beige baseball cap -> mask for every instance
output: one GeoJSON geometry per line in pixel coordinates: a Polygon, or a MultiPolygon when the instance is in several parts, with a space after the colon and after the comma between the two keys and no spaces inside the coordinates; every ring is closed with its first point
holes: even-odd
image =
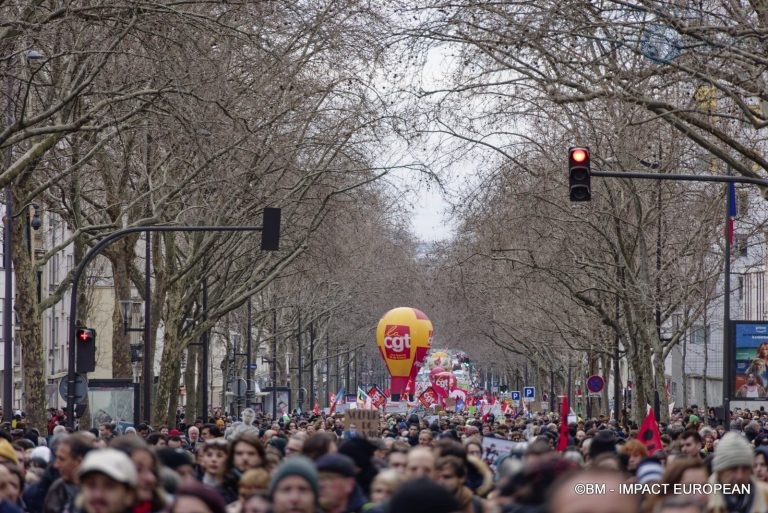
{"type": "Polygon", "coordinates": [[[78,476],[81,478],[92,473],[100,473],[105,475],[116,481],[135,488],[137,484],[137,472],[134,464],[126,454],[120,451],[109,448],[91,450],[85,457],[78,470],[78,476]]]}

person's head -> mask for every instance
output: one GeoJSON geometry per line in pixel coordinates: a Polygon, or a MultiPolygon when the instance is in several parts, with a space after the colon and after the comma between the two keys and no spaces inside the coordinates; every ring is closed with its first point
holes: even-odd
{"type": "Polygon", "coordinates": [[[228,463],[228,467],[235,468],[241,472],[254,468],[262,467],[265,463],[266,459],[266,453],[263,445],[256,434],[246,433],[235,438],[229,445],[228,463]]]}
{"type": "Polygon", "coordinates": [[[148,425],[144,423],[142,423],[137,426],[136,430],[139,436],[145,439],[149,436],[150,432],[150,429],[148,425]]]}
{"type": "Polygon", "coordinates": [[[205,486],[199,483],[188,483],[177,491],[174,503],[171,508],[170,513],[226,513],[226,507],[222,497],[214,489],[205,486]]]}
{"type": "Polygon", "coordinates": [[[198,427],[196,426],[191,426],[188,430],[188,438],[191,443],[196,443],[198,440],[200,436],[200,431],[198,427]]]}
{"type": "Polygon", "coordinates": [[[228,443],[226,439],[222,438],[213,438],[206,441],[202,449],[200,464],[206,474],[216,479],[221,479],[226,471],[227,467],[228,443]]]}
{"type": "Polygon", "coordinates": [[[74,482],[78,469],[83,460],[88,453],[93,448],[91,440],[85,435],[81,433],[74,433],[62,437],[57,443],[55,455],[54,466],[59,472],[62,479],[67,482],[74,482]]]}
{"type": "Polygon", "coordinates": [[[414,448],[408,453],[406,463],[406,477],[410,480],[417,479],[421,477],[433,478],[435,471],[435,456],[430,448],[418,446],[414,448]]]}
{"type": "Polygon", "coordinates": [[[768,482],[768,447],[764,446],[759,446],[755,452],[753,467],[753,473],[757,479],[764,482],[768,482]]]}
{"type": "Polygon", "coordinates": [[[148,445],[158,447],[166,447],[168,444],[168,436],[163,434],[159,432],[150,433],[146,438],[148,445]]]}
{"type": "Polygon", "coordinates": [[[466,448],[467,456],[471,456],[480,459],[482,458],[482,444],[479,440],[473,439],[467,439],[464,443],[466,448]]]}
{"type": "Polygon", "coordinates": [[[627,463],[627,470],[631,472],[635,471],[642,460],[648,456],[648,451],[645,445],[640,440],[632,439],[626,442],[621,448],[621,453],[627,456],[628,460],[627,463]]]}
{"type": "Polygon", "coordinates": [[[218,427],[214,424],[206,424],[201,428],[200,435],[203,440],[207,441],[212,439],[221,437],[222,435],[218,427]]]}
{"type": "Polygon", "coordinates": [[[24,487],[24,474],[19,466],[9,462],[4,462],[0,464],[0,501],[5,500],[13,504],[18,503],[19,498],[24,487]]]}
{"type": "Polygon", "coordinates": [[[548,509],[549,513],[634,513],[638,511],[640,494],[620,494],[620,485],[624,482],[623,475],[617,472],[600,469],[591,469],[570,474],[555,482],[548,491],[547,496],[549,500],[548,509]],[[588,494],[580,493],[584,486],[597,484],[604,485],[605,494],[588,494]]]}
{"type": "Polygon", "coordinates": [[[414,438],[418,437],[419,433],[419,425],[417,424],[411,424],[408,428],[408,436],[412,438],[414,438]]]}
{"type": "Polygon", "coordinates": [[[463,460],[455,456],[443,456],[437,459],[435,466],[435,481],[453,494],[457,494],[463,486],[466,476],[466,466],[463,460]]]}
{"type": "Polygon", "coordinates": [[[271,504],[268,497],[265,493],[256,493],[245,499],[243,503],[242,513],[270,513],[271,509],[271,504]]]}
{"type": "Polygon", "coordinates": [[[301,433],[297,433],[292,435],[288,440],[286,444],[285,451],[285,457],[289,457],[298,455],[302,454],[303,448],[306,438],[306,434],[301,433]]]}
{"type": "Polygon", "coordinates": [[[304,457],[294,457],[284,461],[275,469],[270,482],[269,492],[272,499],[273,513],[314,513],[318,503],[319,488],[318,479],[318,473],[312,461],[304,457]]]}
{"type": "Polygon", "coordinates": [[[402,474],[393,469],[385,469],[377,474],[374,478],[371,484],[371,502],[375,504],[380,504],[389,500],[403,482],[402,474]]]}
{"type": "Polygon", "coordinates": [[[252,468],[243,473],[238,481],[238,496],[242,502],[250,496],[258,492],[266,492],[269,486],[269,482],[270,476],[268,471],[263,468],[252,468]]]}
{"type": "Polygon", "coordinates": [[[680,449],[683,454],[690,457],[699,457],[703,446],[703,440],[699,432],[693,429],[689,429],[682,433],[680,437],[680,449]]]}
{"type": "Polygon", "coordinates": [[[421,446],[431,447],[433,442],[433,434],[431,430],[425,429],[420,432],[418,436],[418,444],[421,446]]]}
{"type": "Polygon", "coordinates": [[[457,498],[443,487],[429,479],[425,477],[406,481],[395,493],[390,500],[389,511],[400,513],[455,513],[462,510],[457,498]]]}
{"type": "MultiPolygon", "coordinates": [[[[707,469],[704,461],[699,458],[693,458],[685,457],[676,459],[667,465],[662,476],[662,482],[673,486],[676,484],[693,485],[697,484],[702,485],[707,483],[708,479],[707,469]]],[[[708,495],[700,488],[691,488],[694,492],[692,495],[704,506],[708,501],[708,495]]]]}
{"type": "Polygon", "coordinates": [[[682,495],[680,496],[665,496],[656,504],[651,513],[703,513],[705,507],[693,497],[686,495],[682,495]]]}
{"type": "Polygon", "coordinates": [[[109,423],[103,423],[99,425],[99,436],[103,439],[108,440],[114,436],[114,426],[109,423]]]}
{"type": "Polygon", "coordinates": [[[407,466],[408,448],[407,444],[400,442],[393,443],[393,445],[387,457],[387,464],[389,468],[401,473],[405,472],[407,466]]]}
{"type": "Polygon", "coordinates": [[[195,480],[195,476],[194,461],[192,455],[186,450],[179,448],[161,448],[157,449],[156,453],[159,460],[163,465],[174,471],[181,477],[182,481],[195,480]]]}
{"type": "Polygon", "coordinates": [[[356,476],[357,472],[354,461],[348,456],[338,453],[324,455],[315,462],[319,477],[319,503],[322,509],[327,511],[339,508],[343,509],[356,487],[356,476]]]}
{"type": "Polygon", "coordinates": [[[121,513],[135,505],[137,499],[136,490],[138,479],[134,464],[125,453],[111,448],[92,450],[86,455],[78,469],[77,474],[80,484],[81,499],[85,513],[121,513]]]}
{"type": "Polygon", "coordinates": [[[158,487],[158,476],[159,472],[157,455],[149,447],[143,439],[139,437],[130,437],[122,436],[115,439],[112,443],[110,447],[121,451],[127,454],[135,466],[137,474],[137,499],[140,501],[153,501],[160,507],[164,506],[159,496],[158,487]]]}
{"type": "Polygon", "coordinates": [[[764,342],[759,345],[759,346],[757,350],[757,357],[765,360],[768,359],[768,342],[764,342]]]}
{"type": "Polygon", "coordinates": [[[334,434],[326,432],[315,432],[304,443],[302,449],[302,454],[312,460],[316,460],[323,455],[329,453],[337,452],[338,448],[336,442],[336,437],[334,434]]]}
{"type": "Polygon", "coordinates": [[[725,484],[740,485],[749,483],[754,459],[752,450],[748,442],[741,434],[733,432],[728,432],[723,437],[716,448],[714,457],[712,461],[712,471],[717,477],[719,483],[725,484]]]}

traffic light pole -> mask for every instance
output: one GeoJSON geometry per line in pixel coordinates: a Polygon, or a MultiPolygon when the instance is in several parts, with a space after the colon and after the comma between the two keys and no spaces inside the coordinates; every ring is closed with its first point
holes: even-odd
{"type": "MultiPolygon", "coordinates": [[[[278,250],[280,218],[279,209],[266,208],[264,212],[264,224],[260,226],[181,226],[175,225],[131,227],[122,229],[109,234],[90,250],[79,263],[73,274],[72,287],[70,300],[68,364],[67,385],[67,400],[66,413],[68,426],[74,428],[75,418],[76,346],[77,348],[76,331],[78,322],[77,311],[78,289],[83,274],[89,263],[107,247],[117,240],[134,233],[143,232],[247,232],[258,231],[262,232],[261,246],[263,250],[278,250]]],[[[152,320],[147,316],[144,323],[149,324],[152,320]]],[[[150,405],[146,404],[145,411],[150,412],[150,405]]],[[[149,375],[145,379],[152,380],[149,375]]],[[[151,292],[146,290],[145,295],[151,292]]]]}
{"type": "MultiPolygon", "coordinates": [[[[724,360],[723,385],[723,407],[724,425],[729,429],[730,409],[730,403],[733,392],[734,370],[735,363],[733,356],[735,352],[731,335],[730,303],[731,285],[731,269],[730,262],[731,254],[730,233],[726,238],[725,244],[724,271],[724,315],[723,338],[724,360]]],[[[638,172],[627,172],[593,171],[589,174],[598,177],[625,178],[660,180],[731,183],[753,184],[765,188],[764,196],[768,196],[768,180],[758,178],[729,175],[694,175],[638,172]]],[[[726,207],[728,217],[728,203],[726,207]]]]}

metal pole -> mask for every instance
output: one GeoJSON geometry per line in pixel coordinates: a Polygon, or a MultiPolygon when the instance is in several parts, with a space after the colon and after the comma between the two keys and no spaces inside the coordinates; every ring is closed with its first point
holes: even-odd
{"type": "Polygon", "coordinates": [[[144,329],[144,360],[143,364],[144,386],[144,419],[147,423],[151,423],[151,404],[152,390],[154,382],[154,366],[151,357],[151,273],[151,232],[146,231],[145,266],[145,296],[144,329]]]}
{"type": "Polygon", "coordinates": [[[67,406],[66,410],[68,427],[74,428],[74,416],[76,347],[77,301],[80,281],[87,265],[107,247],[114,242],[130,234],[145,231],[150,232],[232,232],[263,231],[263,226],[187,226],[166,225],[160,226],[129,227],[108,234],[87,253],[75,268],[72,279],[72,289],[70,294],[69,339],[67,384],[67,406]]]}
{"type": "MultiPolygon", "coordinates": [[[[621,421],[621,386],[619,352],[620,336],[618,330],[616,330],[614,342],[613,354],[614,366],[614,418],[619,424],[621,421]]],[[[620,312],[620,301],[617,295],[615,299],[616,318],[618,323],[620,312]]]]}
{"type": "MultiPolygon", "coordinates": [[[[209,362],[209,330],[205,330],[202,335],[202,411],[205,424],[209,419],[208,411],[209,393],[209,374],[208,370],[209,362]]],[[[208,293],[207,278],[204,277],[202,287],[202,298],[203,318],[207,321],[208,311],[208,293]]]]}
{"type": "Polygon", "coordinates": [[[277,310],[273,308],[273,327],[272,350],[271,370],[272,378],[272,417],[274,423],[276,421],[277,407],[277,393],[276,389],[277,377],[277,310]]]}
{"type": "Polygon", "coordinates": [[[723,384],[723,423],[726,430],[730,430],[730,405],[733,375],[733,350],[731,342],[731,322],[730,313],[731,285],[731,242],[729,202],[730,192],[726,191],[726,228],[724,266],[724,311],[723,334],[724,363],[723,384]]]}
{"type": "MultiPolygon", "coordinates": [[[[13,342],[12,338],[13,330],[12,324],[13,320],[13,284],[12,251],[13,207],[13,195],[12,182],[9,182],[5,189],[4,245],[4,258],[5,294],[3,306],[3,345],[4,351],[3,366],[3,421],[12,419],[13,405],[13,342]]],[[[8,127],[13,124],[13,116],[11,99],[13,95],[13,81],[9,78],[7,82],[7,100],[5,112],[5,122],[8,127]]],[[[11,147],[7,147],[4,152],[4,169],[8,169],[12,163],[11,147]]],[[[72,393],[74,393],[74,386],[70,382],[72,393]]],[[[70,317],[74,318],[76,314],[72,312],[70,317]]]]}
{"type": "Polygon", "coordinates": [[[247,319],[246,342],[246,366],[247,364],[246,373],[246,407],[250,407],[251,403],[252,387],[251,389],[252,375],[252,367],[251,369],[252,361],[252,298],[249,297],[247,304],[247,319]]]}
{"type": "Polygon", "coordinates": [[[303,394],[302,390],[303,384],[303,366],[302,343],[302,336],[301,313],[300,309],[297,308],[297,316],[298,330],[297,337],[298,351],[297,349],[298,357],[298,382],[297,401],[299,410],[303,412],[303,394]]]}
{"type": "Polygon", "coordinates": [[[314,345],[315,341],[314,322],[311,322],[309,327],[310,343],[310,371],[309,375],[310,381],[310,406],[314,406],[315,396],[315,378],[314,371],[315,367],[314,356],[314,345]]]}

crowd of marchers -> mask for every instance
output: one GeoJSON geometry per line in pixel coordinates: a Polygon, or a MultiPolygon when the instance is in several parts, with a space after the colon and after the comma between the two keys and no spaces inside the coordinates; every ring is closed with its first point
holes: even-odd
{"type": "Polygon", "coordinates": [[[356,512],[389,513],[768,513],[768,424],[764,411],[735,410],[725,422],[695,410],[678,411],[654,433],[660,447],[642,430],[601,416],[591,419],[574,418],[562,427],[556,414],[459,415],[381,414],[379,436],[365,437],[341,415],[293,414],[274,419],[247,409],[240,418],[213,417],[171,427],[142,424],[117,433],[117,426],[107,423],[85,430],[67,428],[63,412],[51,411],[51,422],[42,431],[28,425],[20,412],[0,430],[0,512],[59,513],[348,513],[356,512]]]}

